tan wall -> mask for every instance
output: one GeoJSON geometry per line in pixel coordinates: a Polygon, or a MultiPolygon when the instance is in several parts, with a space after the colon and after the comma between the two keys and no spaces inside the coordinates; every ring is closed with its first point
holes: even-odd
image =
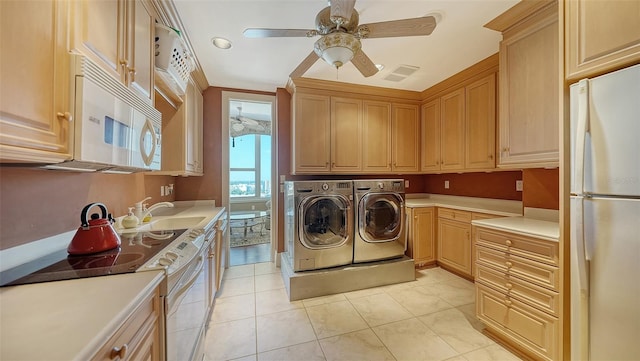
{"type": "Polygon", "coordinates": [[[528,207],[550,209],[555,210],[559,210],[559,168],[553,169],[527,169],[523,170],[524,189],[523,196],[523,206],[528,207]]]}
{"type": "Polygon", "coordinates": [[[148,196],[152,197],[150,204],[162,201],[174,201],[174,195],[160,197],[160,186],[175,183],[172,176],[146,176],[141,173],[127,175],[95,173],[81,173],[25,168],[1,167],[0,172],[0,249],[5,249],[76,229],[80,226],[80,214],[83,207],[89,203],[98,202],[104,203],[108,210],[115,216],[125,215],[128,207],[148,196]]]}
{"type": "Polygon", "coordinates": [[[513,200],[522,200],[522,192],[516,192],[516,180],[522,180],[522,171],[498,171],[500,172],[485,173],[437,174],[425,176],[425,186],[424,191],[427,193],[463,196],[500,199],[513,200]],[[444,189],[445,180],[449,181],[449,189],[444,189]]]}

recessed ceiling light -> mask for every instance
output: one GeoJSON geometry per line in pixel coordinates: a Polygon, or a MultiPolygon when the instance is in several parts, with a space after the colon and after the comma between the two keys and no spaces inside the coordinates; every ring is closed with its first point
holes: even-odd
{"type": "Polygon", "coordinates": [[[211,40],[213,44],[213,45],[221,49],[227,49],[231,48],[232,45],[230,41],[224,38],[220,37],[215,37],[211,40]]]}
{"type": "Polygon", "coordinates": [[[377,71],[381,71],[386,67],[382,64],[375,64],[375,67],[379,70],[377,71]]]}

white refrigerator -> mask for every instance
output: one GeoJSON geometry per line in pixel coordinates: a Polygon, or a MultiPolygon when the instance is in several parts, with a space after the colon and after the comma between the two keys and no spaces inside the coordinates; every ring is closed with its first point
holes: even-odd
{"type": "Polygon", "coordinates": [[[573,360],[640,360],[640,64],[590,79],[584,79],[570,87],[571,139],[571,228],[570,232],[571,266],[571,350],[573,360]]]}

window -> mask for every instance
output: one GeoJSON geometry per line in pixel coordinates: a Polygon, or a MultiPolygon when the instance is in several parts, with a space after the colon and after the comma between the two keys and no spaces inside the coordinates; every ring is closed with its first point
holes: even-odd
{"type": "Polygon", "coordinates": [[[272,104],[255,102],[230,100],[229,105],[230,126],[229,157],[229,195],[231,199],[246,199],[271,198],[271,108],[272,104]]]}

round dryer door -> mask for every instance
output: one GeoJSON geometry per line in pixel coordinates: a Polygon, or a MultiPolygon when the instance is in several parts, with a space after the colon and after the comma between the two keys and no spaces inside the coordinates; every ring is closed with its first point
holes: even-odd
{"type": "Polygon", "coordinates": [[[300,242],[307,248],[318,250],[339,247],[345,245],[351,238],[352,230],[350,212],[351,212],[350,201],[345,197],[341,195],[321,195],[317,196],[311,196],[307,198],[299,204],[299,225],[298,229],[300,242]]]}
{"type": "Polygon", "coordinates": [[[360,200],[358,210],[358,231],[361,238],[367,242],[383,242],[396,241],[400,236],[402,232],[402,223],[404,211],[404,202],[401,196],[396,193],[368,193],[360,200]]]}

